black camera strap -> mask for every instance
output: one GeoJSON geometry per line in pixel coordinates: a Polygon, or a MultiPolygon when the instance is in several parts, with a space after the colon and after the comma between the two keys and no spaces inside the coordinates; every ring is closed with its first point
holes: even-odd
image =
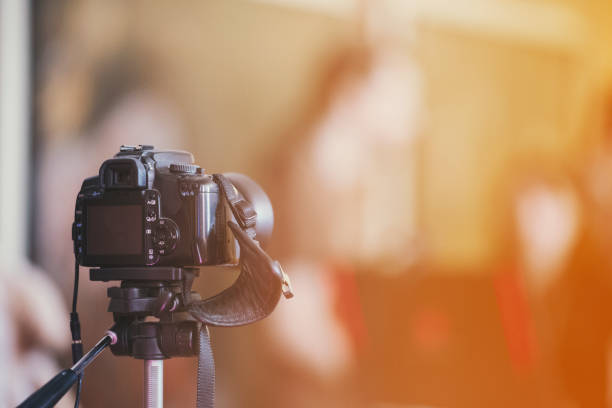
{"type": "Polygon", "coordinates": [[[214,360],[207,326],[220,326],[229,327],[249,324],[263,319],[273,311],[282,293],[288,298],[293,296],[289,280],[278,262],[271,259],[254,238],[255,234],[255,221],[256,213],[251,204],[240,195],[229,180],[222,175],[216,174],[214,178],[225,197],[238,224],[228,220],[228,225],[239,244],[240,250],[239,268],[241,273],[234,284],[217,295],[201,301],[191,301],[190,293],[193,276],[185,278],[183,291],[189,312],[203,324],[200,332],[197,389],[197,408],[214,408],[215,371],[214,360]]]}
{"type": "Polygon", "coordinates": [[[256,224],[256,220],[257,214],[253,207],[237,190],[228,178],[221,174],[214,174],[213,179],[218,185],[222,193],[225,197],[232,212],[236,220],[242,229],[246,231],[252,237],[256,236],[254,228],[256,224]]]}
{"type": "Polygon", "coordinates": [[[194,317],[206,325],[229,327],[246,325],[260,320],[271,314],[283,293],[288,299],[293,296],[289,279],[282,269],[279,263],[275,261],[262,249],[257,241],[253,239],[256,214],[251,204],[240,195],[230,181],[224,176],[220,174],[214,174],[214,179],[218,184],[239,224],[232,221],[227,222],[240,247],[240,257],[239,262],[240,274],[234,284],[217,295],[201,301],[190,303],[189,310],[194,317]]]}
{"type": "Polygon", "coordinates": [[[240,245],[240,258],[239,262],[240,274],[234,284],[217,295],[207,299],[190,303],[188,307],[189,312],[198,320],[207,325],[227,327],[240,326],[256,322],[268,316],[274,309],[283,293],[287,298],[292,296],[290,284],[279,263],[271,259],[252,238],[233,221],[228,221],[229,226],[240,245]]]}

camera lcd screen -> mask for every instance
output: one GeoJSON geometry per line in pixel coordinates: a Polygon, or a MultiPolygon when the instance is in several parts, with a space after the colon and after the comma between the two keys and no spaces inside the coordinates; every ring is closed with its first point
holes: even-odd
{"type": "Polygon", "coordinates": [[[89,205],[87,208],[87,255],[138,255],[142,254],[143,248],[143,205],[89,205]]]}

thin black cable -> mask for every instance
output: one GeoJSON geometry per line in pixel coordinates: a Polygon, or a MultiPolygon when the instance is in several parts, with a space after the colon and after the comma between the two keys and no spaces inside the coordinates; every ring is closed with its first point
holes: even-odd
{"type": "Polygon", "coordinates": [[[72,312],[73,314],[77,314],[77,301],[78,297],[79,277],[79,266],[78,261],[75,260],[75,267],[74,284],[73,291],[72,308],[72,312]]]}
{"type": "MultiPolygon", "coordinates": [[[[75,259],[75,269],[73,293],[72,306],[72,310],[70,316],[70,325],[72,340],[72,351],[73,365],[83,356],[83,349],[81,337],[80,323],[77,311],[78,288],[79,282],[79,265],[78,260],[75,259]]],[[[80,401],[80,395],[82,384],[83,374],[80,374],[77,385],[75,403],[75,408],[78,408],[80,401]]]]}

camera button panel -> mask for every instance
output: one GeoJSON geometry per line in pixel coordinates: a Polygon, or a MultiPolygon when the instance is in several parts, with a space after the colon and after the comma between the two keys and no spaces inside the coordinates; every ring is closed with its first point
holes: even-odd
{"type": "Polygon", "coordinates": [[[143,196],[145,205],[144,208],[145,257],[147,265],[153,265],[159,262],[161,256],[170,254],[176,247],[179,237],[179,229],[176,223],[172,220],[168,218],[162,218],[160,212],[159,192],[156,190],[145,190],[143,196]]]}
{"type": "Polygon", "coordinates": [[[153,231],[159,218],[160,211],[159,198],[159,192],[156,190],[146,190],[143,192],[144,206],[144,230],[145,252],[145,263],[148,265],[155,265],[159,260],[160,255],[156,249],[154,243],[153,231]]]}
{"type": "Polygon", "coordinates": [[[178,227],[175,222],[170,219],[162,218],[157,223],[153,232],[153,243],[154,247],[160,255],[166,255],[172,252],[176,247],[179,236],[179,232],[178,227]]]}

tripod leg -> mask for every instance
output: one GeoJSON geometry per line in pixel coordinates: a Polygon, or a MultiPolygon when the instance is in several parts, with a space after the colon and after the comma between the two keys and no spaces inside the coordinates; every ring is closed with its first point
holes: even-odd
{"type": "Polygon", "coordinates": [[[144,408],[163,408],[163,360],[144,360],[144,408]]]}

